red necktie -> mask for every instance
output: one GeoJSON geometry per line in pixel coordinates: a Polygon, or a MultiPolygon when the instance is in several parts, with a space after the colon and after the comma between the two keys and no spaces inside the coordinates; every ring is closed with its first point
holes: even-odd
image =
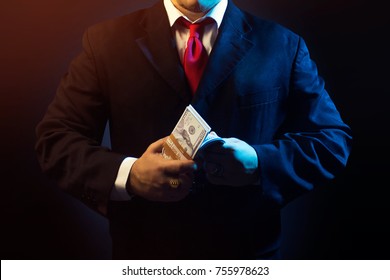
{"type": "Polygon", "coordinates": [[[198,23],[191,23],[183,18],[180,18],[180,22],[191,31],[187,42],[187,46],[184,54],[184,58],[183,63],[185,72],[191,89],[193,94],[194,94],[197,88],[205,67],[207,63],[208,58],[208,54],[201,41],[201,38],[203,34],[203,30],[205,25],[210,24],[210,19],[208,18],[198,23]]]}

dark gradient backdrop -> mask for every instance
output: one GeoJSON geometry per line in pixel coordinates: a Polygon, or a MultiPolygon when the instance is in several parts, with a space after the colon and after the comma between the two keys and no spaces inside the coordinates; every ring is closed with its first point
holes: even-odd
{"type": "MultiPolygon", "coordinates": [[[[353,152],[346,172],[326,188],[313,192],[288,205],[283,212],[283,227],[284,231],[283,250],[286,259],[389,259],[390,242],[389,217],[390,204],[389,163],[389,86],[389,15],[385,5],[376,0],[315,0],[235,0],[237,5],[253,13],[278,21],[300,34],[305,38],[321,74],[327,80],[327,87],[346,122],[351,125],[355,138],[353,152]]],[[[35,139],[34,130],[54,94],[58,83],[72,57],[79,52],[82,33],[86,27],[99,21],[150,5],[155,0],[34,0],[0,1],[0,42],[1,174],[1,259],[110,259],[110,242],[106,220],[89,210],[77,201],[61,192],[41,174],[33,149],[35,139]]]]}

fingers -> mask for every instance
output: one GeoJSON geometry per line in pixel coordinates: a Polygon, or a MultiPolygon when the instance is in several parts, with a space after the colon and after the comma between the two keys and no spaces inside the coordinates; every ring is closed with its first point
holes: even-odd
{"type": "Polygon", "coordinates": [[[216,162],[223,162],[227,160],[232,157],[232,155],[237,149],[237,144],[241,140],[239,140],[235,138],[224,138],[225,142],[221,145],[211,145],[207,147],[203,154],[203,158],[205,161],[216,162]]]}
{"type": "Polygon", "coordinates": [[[164,169],[164,173],[169,174],[175,175],[187,173],[192,173],[197,170],[197,166],[195,162],[192,160],[166,160],[163,167],[164,169]]]}
{"type": "Polygon", "coordinates": [[[177,175],[173,176],[169,176],[159,173],[161,175],[154,175],[158,173],[151,174],[145,178],[139,183],[135,189],[133,187],[133,193],[151,201],[168,202],[180,201],[186,197],[189,193],[192,186],[192,180],[190,175],[186,174],[177,175]]]}
{"type": "Polygon", "coordinates": [[[226,172],[231,173],[225,168],[228,167],[230,167],[232,158],[232,149],[224,144],[222,145],[218,145],[210,146],[204,154],[203,157],[203,169],[209,182],[216,185],[226,185],[230,183],[228,178],[223,174],[226,172]],[[227,165],[226,167],[223,166],[227,165]]]}
{"type": "Polygon", "coordinates": [[[211,162],[205,162],[203,166],[207,178],[210,183],[217,185],[228,185],[232,183],[231,178],[228,177],[230,176],[225,176],[225,172],[232,173],[227,171],[226,171],[223,165],[217,163],[211,162]]]}
{"type": "Polygon", "coordinates": [[[188,174],[182,174],[178,176],[166,177],[167,183],[164,185],[168,185],[170,189],[180,189],[178,188],[184,189],[188,188],[189,189],[192,185],[193,180],[193,176],[191,176],[188,174]]]}
{"type": "Polygon", "coordinates": [[[227,185],[236,186],[252,184],[258,180],[258,159],[256,151],[254,148],[245,142],[236,138],[225,138],[225,143],[221,146],[211,147],[212,149],[208,150],[203,156],[203,167],[209,182],[218,185],[227,185]]]}
{"type": "Polygon", "coordinates": [[[157,201],[168,202],[172,202],[179,201],[185,198],[189,193],[192,186],[192,181],[191,177],[186,175],[187,174],[184,174],[177,177],[175,177],[167,178],[167,182],[161,190],[160,194],[154,199],[157,201]]]}
{"type": "Polygon", "coordinates": [[[155,153],[161,153],[162,151],[163,145],[166,140],[168,137],[169,136],[162,138],[149,145],[149,146],[146,151],[146,152],[155,153]]]}
{"type": "Polygon", "coordinates": [[[205,162],[204,165],[204,170],[206,173],[206,174],[218,177],[222,177],[223,175],[224,169],[222,165],[216,163],[210,162],[205,162]]]}
{"type": "Polygon", "coordinates": [[[161,154],[161,150],[166,139],[165,137],[151,144],[145,152],[133,165],[130,174],[129,187],[132,192],[148,200],[155,201],[178,201],[182,199],[188,194],[191,187],[193,174],[197,167],[193,160],[166,160],[161,154]]]}
{"type": "MultiPolygon", "coordinates": [[[[196,163],[192,160],[168,160],[164,159],[161,155],[161,160],[160,164],[161,164],[164,171],[164,172],[172,174],[178,174],[190,172],[194,172],[197,168],[196,163]]],[[[149,145],[149,146],[145,152],[146,154],[150,153],[157,154],[160,156],[161,152],[162,152],[163,146],[168,136],[163,138],[162,138],[149,145]]]]}
{"type": "Polygon", "coordinates": [[[155,201],[179,201],[188,195],[193,182],[194,172],[197,168],[196,163],[192,160],[166,160],[161,154],[162,149],[167,137],[165,137],[156,141],[149,146],[145,152],[134,164],[130,173],[130,189],[136,194],[148,200],[155,201]]]}
{"type": "Polygon", "coordinates": [[[176,179],[170,179],[169,182],[170,187],[175,189],[179,187],[181,183],[180,180],[175,178],[176,179]]]}

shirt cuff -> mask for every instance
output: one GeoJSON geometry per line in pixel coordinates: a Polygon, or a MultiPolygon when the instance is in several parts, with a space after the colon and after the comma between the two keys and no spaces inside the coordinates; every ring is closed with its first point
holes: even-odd
{"type": "Polygon", "coordinates": [[[132,196],[127,192],[126,188],[126,184],[132,167],[137,158],[130,157],[126,157],[122,162],[119,168],[115,182],[111,192],[110,199],[110,200],[119,201],[128,201],[132,199],[132,196]]]}

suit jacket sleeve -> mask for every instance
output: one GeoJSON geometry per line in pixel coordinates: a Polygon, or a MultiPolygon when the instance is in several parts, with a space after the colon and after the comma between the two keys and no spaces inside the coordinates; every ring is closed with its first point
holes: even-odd
{"type": "Polygon", "coordinates": [[[120,164],[126,156],[114,153],[108,149],[101,146],[101,141],[107,119],[109,109],[96,71],[95,59],[90,45],[87,31],[83,38],[83,52],[71,63],[68,73],[63,77],[56,94],[55,98],[50,105],[43,119],[38,125],[36,130],[37,136],[36,151],[43,170],[58,183],[60,187],[81,200],[94,209],[104,214],[111,189],[114,183],[120,164]]]}
{"type": "Polygon", "coordinates": [[[345,167],[351,148],[351,130],[342,120],[338,111],[324,87],[324,82],[318,75],[316,66],[310,58],[309,53],[304,42],[300,37],[291,74],[287,111],[284,121],[271,143],[254,146],[258,154],[263,191],[266,195],[271,197],[280,205],[284,205],[300,194],[332,179],[345,167]]]}

